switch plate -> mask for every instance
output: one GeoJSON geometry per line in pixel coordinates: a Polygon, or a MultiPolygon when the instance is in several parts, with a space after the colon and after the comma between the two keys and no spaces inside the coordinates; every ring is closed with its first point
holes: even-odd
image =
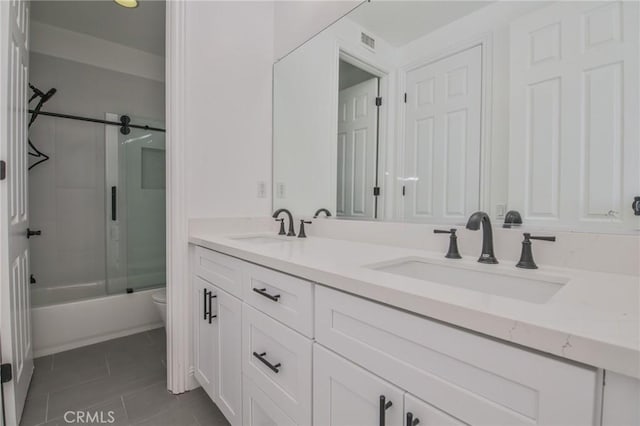
{"type": "Polygon", "coordinates": [[[266,198],[266,182],[262,181],[259,181],[257,184],[257,197],[260,198],[266,198]]]}
{"type": "Polygon", "coordinates": [[[504,218],[506,214],[506,205],[504,204],[496,204],[496,218],[499,219],[504,219],[504,218]]]}
{"type": "Polygon", "coordinates": [[[285,184],[281,182],[278,182],[276,185],[276,197],[282,199],[286,197],[286,191],[285,184]]]}

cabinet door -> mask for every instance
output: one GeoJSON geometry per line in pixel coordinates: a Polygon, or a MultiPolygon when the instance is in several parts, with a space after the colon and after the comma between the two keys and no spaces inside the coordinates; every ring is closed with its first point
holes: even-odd
{"type": "Polygon", "coordinates": [[[405,412],[405,426],[414,426],[418,425],[423,426],[463,426],[467,424],[457,419],[429,404],[417,398],[410,394],[405,394],[404,406],[405,412]]]}
{"type": "Polygon", "coordinates": [[[314,343],[314,367],[313,424],[327,426],[361,426],[383,425],[398,426],[403,425],[403,391],[345,359],[314,343]]]}
{"type": "Polygon", "coordinates": [[[216,331],[217,323],[214,318],[209,319],[209,312],[216,308],[214,298],[216,292],[216,288],[199,277],[194,275],[192,283],[193,287],[194,319],[194,362],[195,378],[207,393],[211,399],[215,399],[215,388],[218,380],[217,357],[217,346],[218,334],[216,331]]]}
{"type": "Polygon", "coordinates": [[[241,385],[242,381],[241,368],[241,322],[242,302],[238,299],[223,290],[214,287],[216,291],[213,310],[217,316],[214,320],[217,335],[215,339],[217,342],[215,359],[217,363],[216,368],[218,377],[214,400],[229,422],[234,426],[242,424],[242,392],[241,385]]]}
{"type": "Polygon", "coordinates": [[[243,380],[243,425],[246,426],[298,426],[270,397],[248,378],[244,375],[243,380]]]}

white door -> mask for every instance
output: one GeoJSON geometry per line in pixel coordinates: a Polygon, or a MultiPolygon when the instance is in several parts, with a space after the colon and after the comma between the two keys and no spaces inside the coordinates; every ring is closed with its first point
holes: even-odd
{"type": "Polygon", "coordinates": [[[231,425],[238,426],[242,424],[242,387],[241,358],[242,302],[238,299],[222,290],[216,289],[215,305],[214,309],[217,335],[217,363],[218,377],[216,395],[214,400],[231,425]]]}
{"type": "Polygon", "coordinates": [[[376,103],[376,99],[378,92],[378,78],[373,78],[343,90],[339,92],[337,156],[338,169],[337,184],[337,203],[336,211],[338,216],[367,219],[375,217],[375,208],[376,198],[373,191],[375,186],[377,169],[377,129],[378,113],[376,103]]]}
{"type": "Polygon", "coordinates": [[[521,211],[526,224],[562,227],[585,230],[627,230],[640,228],[640,217],[634,216],[631,207],[634,196],[640,196],[640,175],[639,40],[639,2],[558,2],[511,23],[511,44],[509,208],[521,211]]]}
{"type": "Polygon", "coordinates": [[[313,383],[314,388],[313,397],[313,424],[327,426],[361,426],[380,425],[399,426],[403,425],[403,391],[382,379],[317,344],[314,344],[313,383]],[[380,408],[383,404],[387,408],[380,408]]]}
{"type": "Polygon", "coordinates": [[[2,344],[2,363],[11,363],[13,379],[3,385],[4,403],[7,424],[12,425],[19,423],[24,405],[28,388],[33,373],[32,340],[30,317],[29,269],[29,250],[26,236],[28,224],[27,191],[27,102],[28,68],[28,35],[29,3],[24,1],[1,1],[0,7],[0,160],[6,162],[6,176],[0,183],[0,334],[2,344]]]}
{"type": "Polygon", "coordinates": [[[214,298],[216,291],[215,287],[198,276],[193,275],[194,331],[194,373],[196,379],[207,393],[213,401],[215,398],[215,388],[218,381],[217,357],[217,353],[216,349],[218,336],[215,329],[214,317],[216,306],[214,298]]]}
{"type": "Polygon", "coordinates": [[[428,221],[432,223],[455,223],[465,220],[470,214],[479,209],[480,167],[482,77],[481,73],[482,47],[477,46],[407,72],[406,79],[406,108],[404,162],[405,187],[403,192],[405,219],[411,221],[428,221]]]}

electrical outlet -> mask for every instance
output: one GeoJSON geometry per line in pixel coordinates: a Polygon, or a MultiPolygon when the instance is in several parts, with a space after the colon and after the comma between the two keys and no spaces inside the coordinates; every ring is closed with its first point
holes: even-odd
{"type": "Polygon", "coordinates": [[[285,184],[281,182],[278,182],[276,185],[276,197],[281,199],[286,198],[286,191],[285,184]]]}
{"type": "Polygon", "coordinates": [[[262,181],[259,181],[257,184],[257,197],[260,198],[266,198],[266,182],[262,181]]]}
{"type": "Polygon", "coordinates": [[[496,204],[496,218],[499,219],[504,219],[506,212],[506,205],[504,204],[496,204]]]}

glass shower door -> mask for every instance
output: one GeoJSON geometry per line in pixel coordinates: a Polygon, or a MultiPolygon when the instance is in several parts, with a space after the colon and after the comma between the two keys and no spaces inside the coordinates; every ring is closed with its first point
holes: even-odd
{"type": "MultiPolygon", "coordinates": [[[[165,225],[166,221],[165,194],[165,134],[161,132],[131,128],[129,134],[123,135],[117,126],[108,126],[106,139],[107,225],[107,293],[112,294],[138,291],[144,289],[164,286],[166,282],[166,263],[165,252],[166,244],[165,225]]],[[[164,123],[131,116],[131,122],[160,128],[164,128],[164,123]]],[[[119,115],[110,114],[109,120],[119,121],[119,115]]]]}

